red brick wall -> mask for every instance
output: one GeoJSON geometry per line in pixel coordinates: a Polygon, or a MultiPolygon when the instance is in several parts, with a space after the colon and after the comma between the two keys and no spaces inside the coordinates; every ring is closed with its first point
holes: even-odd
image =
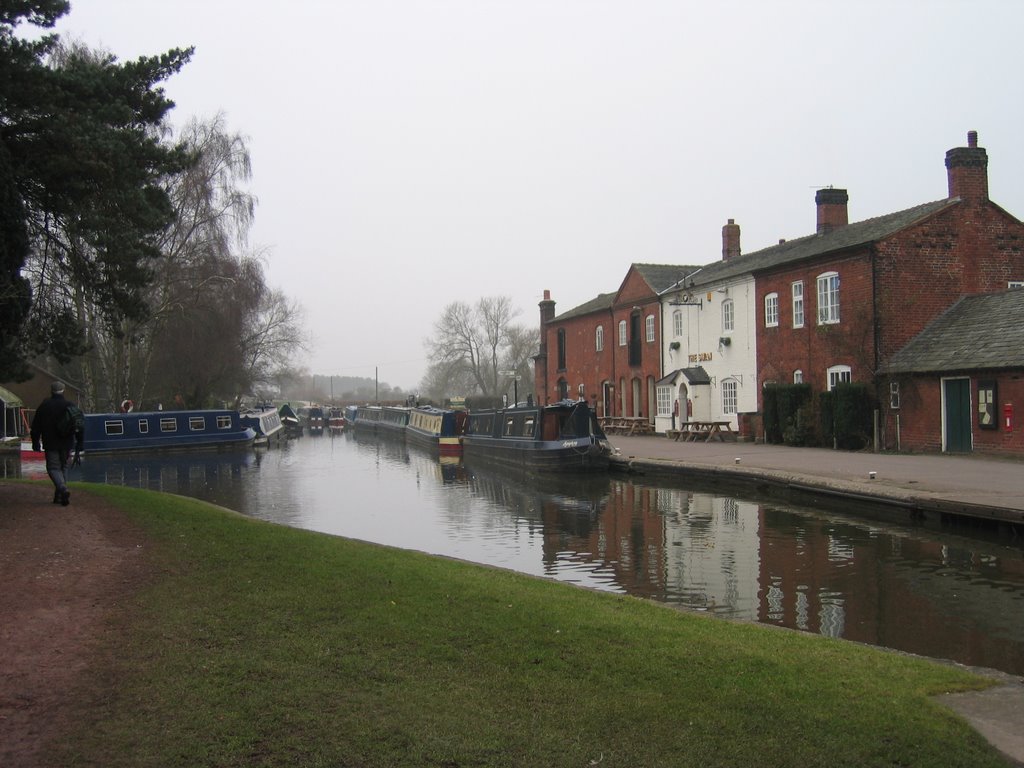
{"type": "Polygon", "coordinates": [[[793,383],[793,371],[801,369],[805,381],[817,392],[827,388],[827,368],[836,365],[850,365],[853,381],[870,381],[874,371],[873,350],[874,339],[871,306],[871,273],[869,252],[865,249],[839,258],[825,259],[758,276],[756,281],[758,372],[758,382],[793,383]],[[840,279],[840,323],[828,325],[817,325],[817,276],[828,272],[838,272],[840,279]],[[793,328],[792,283],[802,279],[804,290],[804,327],[793,328]],[[779,296],[779,327],[766,328],[764,322],[764,297],[773,291],[779,296]]]}
{"type": "MultiPolygon", "coordinates": [[[[972,432],[973,450],[977,453],[1002,454],[1024,454],[1024,371],[994,376],[982,374],[971,375],[972,432]],[[998,427],[994,429],[981,429],[978,423],[978,382],[995,380],[997,389],[997,413],[998,427]],[[1014,412],[1012,428],[1006,429],[1003,418],[1003,408],[1006,403],[1012,404],[1014,412]]],[[[899,448],[904,451],[933,452],[941,451],[943,446],[942,384],[939,376],[909,378],[900,382],[900,411],[890,413],[893,430],[891,449],[896,447],[895,437],[896,413],[899,417],[899,448]]]]}
{"type": "Polygon", "coordinates": [[[616,389],[607,414],[599,407],[598,415],[631,415],[636,412],[652,418],[656,404],[648,401],[648,379],[660,379],[660,305],[652,289],[632,266],[620,289],[612,308],[566,319],[554,319],[541,327],[543,361],[536,363],[538,373],[546,366],[547,386],[538,374],[535,394],[538,402],[543,404],[558,400],[558,381],[565,380],[570,398],[578,397],[578,385],[583,384],[585,398],[595,407],[602,402],[602,383],[609,380],[616,389]],[[639,314],[638,332],[640,336],[641,366],[629,365],[629,346],[618,346],[618,322],[624,320],[629,331],[631,314],[639,314]],[[558,329],[565,331],[565,368],[558,367],[558,329]],[[646,342],[645,319],[650,313],[655,316],[655,334],[653,342],[646,342]],[[595,341],[596,329],[599,324],[604,327],[604,349],[600,353],[596,351],[595,341]],[[639,379],[639,400],[633,400],[633,379],[639,379]],[[622,382],[625,382],[623,406],[622,382]]]}

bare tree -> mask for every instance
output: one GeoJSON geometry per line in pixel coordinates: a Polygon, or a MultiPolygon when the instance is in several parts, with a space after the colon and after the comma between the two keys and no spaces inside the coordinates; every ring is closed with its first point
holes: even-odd
{"type": "Polygon", "coordinates": [[[481,298],[473,307],[461,301],[446,306],[434,327],[435,336],[424,343],[431,355],[431,367],[427,383],[430,391],[440,390],[452,393],[451,382],[459,381],[460,385],[472,383],[474,391],[461,393],[495,397],[504,392],[507,379],[502,370],[519,370],[523,362],[536,351],[536,343],[531,351],[523,351],[527,346],[522,342],[531,332],[512,323],[518,313],[507,296],[481,298]]]}

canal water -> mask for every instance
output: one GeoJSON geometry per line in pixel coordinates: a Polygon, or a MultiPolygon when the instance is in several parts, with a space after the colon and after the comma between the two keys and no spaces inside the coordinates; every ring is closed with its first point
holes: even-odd
{"type": "Polygon", "coordinates": [[[144,487],[197,497],[266,521],[477,562],[602,590],[633,595],[725,618],[755,621],[1024,675],[1024,542],[979,532],[945,531],[881,523],[864,516],[669,487],[622,476],[535,478],[444,460],[394,439],[346,435],[301,438],[267,449],[159,457],[87,457],[71,479],[144,487]]]}

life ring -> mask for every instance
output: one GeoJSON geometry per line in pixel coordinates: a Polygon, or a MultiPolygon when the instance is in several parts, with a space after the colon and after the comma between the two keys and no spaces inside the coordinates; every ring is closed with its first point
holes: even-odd
{"type": "Polygon", "coordinates": [[[121,411],[124,413],[129,413],[133,411],[134,407],[134,403],[129,399],[125,399],[121,404],[121,411]]]}

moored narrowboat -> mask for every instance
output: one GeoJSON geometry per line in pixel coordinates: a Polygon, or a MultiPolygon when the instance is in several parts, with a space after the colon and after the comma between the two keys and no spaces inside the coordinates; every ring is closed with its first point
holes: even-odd
{"type": "Polygon", "coordinates": [[[252,428],[243,424],[238,411],[215,409],[209,410],[164,411],[96,414],[85,414],[84,450],[86,454],[128,451],[214,449],[226,446],[236,447],[253,443],[256,433],[252,428]]]}
{"type": "Polygon", "coordinates": [[[302,434],[302,426],[296,412],[287,402],[280,406],[279,411],[280,418],[284,428],[286,437],[300,437],[302,434]]]}
{"type": "Polygon", "coordinates": [[[391,436],[404,438],[409,419],[411,408],[402,406],[382,406],[380,418],[377,429],[378,434],[383,434],[391,436]]]}
{"type": "Polygon", "coordinates": [[[363,432],[376,433],[382,414],[382,407],[373,405],[357,406],[355,421],[356,432],[363,432]]]}
{"type": "Polygon", "coordinates": [[[467,413],[462,410],[441,409],[431,406],[420,406],[410,411],[406,434],[407,440],[422,447],[437,451],[442,455],[459,455],[462,451],[462,436],[467,418],[467,413]]]}
{"type": "Polygon", "coordinates": [[[545,406],[520,405],[504,409],[473,411],[469,415],[463,440],[463,454],[466,462],[482,460],[536,472],[581,471],[607,471],[612,449],[593,411],[586,402],[565,400],[545,406]]]}
{"type": "Polygon", "coordinates": [[[267,445],[272,441],[280,438],[284,433],[284,426],[279,411],[271,406],[265,408],[249,409],[240,412],[240,420],[243,426],[251,427],[255,433],[254,444],[259,445],[267,445]]]}

